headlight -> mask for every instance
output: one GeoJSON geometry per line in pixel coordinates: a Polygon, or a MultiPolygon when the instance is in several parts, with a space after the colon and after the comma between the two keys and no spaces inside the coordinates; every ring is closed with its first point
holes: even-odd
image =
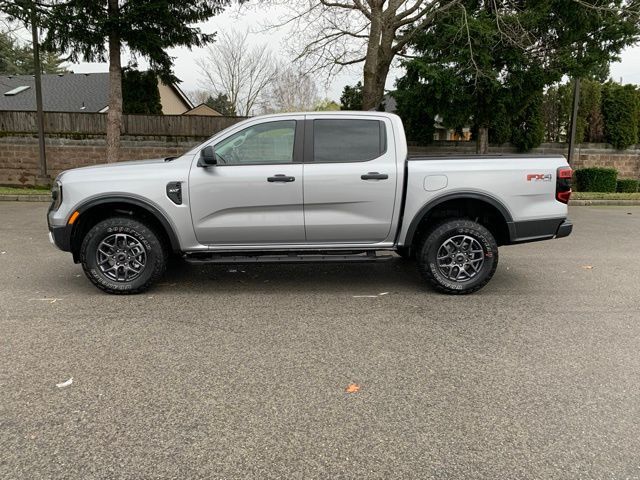
{"type": "Polygon", "coordinates": [[[51,191],[53,201],[52,206],[52,210],[57,210],[60,206],[62,202],[62,196],[63,194],[62,189],[62,185],[59,181],[55,181],[51,191]]]}

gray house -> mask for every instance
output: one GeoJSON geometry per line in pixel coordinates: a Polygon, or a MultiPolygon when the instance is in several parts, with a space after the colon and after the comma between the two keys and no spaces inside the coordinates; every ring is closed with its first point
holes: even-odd
{"type": "MultiPolygon", "coordinates": [[[[45,112],[72,112],[103,113],[108,110],[108,95],[109,73],[91,73],[81,74],[67,73],[65,74],[42,74],[43,106],[45,112]]],[[[35,78],[30,75],[1,75],[0,80],[0,111],[35,111],[36,107],[35,94],[35,78]]],[[[189,112],[194,106],[176,84],[169,85],[159,82],[158,88],[164,114],[180,115],[189,112]]]]}

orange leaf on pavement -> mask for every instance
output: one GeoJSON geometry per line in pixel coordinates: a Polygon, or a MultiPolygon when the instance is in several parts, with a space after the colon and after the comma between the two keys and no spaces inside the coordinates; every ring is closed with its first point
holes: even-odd
{"type": "Polygon", "coordinates": [[[360,389],[361,388],[360,385],[353,383],[349,385],[348,385],[345,391],[348,393],[357,393],[360,389]]]}

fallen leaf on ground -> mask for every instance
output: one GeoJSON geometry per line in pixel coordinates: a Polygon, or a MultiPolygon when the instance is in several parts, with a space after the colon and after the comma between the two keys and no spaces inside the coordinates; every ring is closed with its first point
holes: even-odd
{"type": "Polygon", "coordinates": [[[592,270],[594,267],[591,265],[585,265],[583,266],[582,267],[582,268],[588,270],[592,270]]]}
{"type": "Polygon", "coordinates": [[[56,384],[57,387],[59,388],[63,388],[68,386],[72,384],[73,382],[73,377],[70,378],[70,379],[64,382],[56,384]]]}
{"type": "Polygon", "coordinates": [[[360,388],[361,388],[360,385],[353,383],[351,384],[349,384],[346,389],[345,388],[346,393],[355,393],[359,392],[360,388]]]}
{"type": "Polygon", "coordinates": [[[57,298],[32,298],[31,301],[47,301],[52,304],[57,302],[57,301],[62,299],[57,298]]]}

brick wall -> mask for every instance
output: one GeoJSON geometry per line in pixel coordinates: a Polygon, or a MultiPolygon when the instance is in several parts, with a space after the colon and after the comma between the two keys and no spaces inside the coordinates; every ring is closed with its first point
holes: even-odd
{"type": "MultiPolygon", "coordinates": [[[[37,138],[31,137],[0,137],[0,185],[35,185],[39,170],[38,143],[37,138]]],[[[106,149],[104,137],[97,136],[79,139],[65,138],[46,138],[46,144],[47,166],[49,175],[53,178],[61,171],[78,167],[105,163],[106,149]]],[[[124,137],[122,141],[121,160],[135,160],[167,157],[180,155],[199,143],[202,140],[191,138],[155,137],[124,137]]]]}
{"type": "MultiPolygon", "coordinates": [[[[39,173],[38,160],[38,144],[36,136],[0,136],[0,185],[35,185],[39,173]]],[[[103,136],[85,136],[81,138],[57,137],[47,138],[47,162],[50,176],[55,177],[60,171],[77,167],[105,163],[105,140],[103,136]]],[[[578,145],[574,168],[597,166],[611,167],[619,170],[619,178],[640,178],[640,146],[624,151],[618,151],[606,145],[594,144],[578,145]]],[[[203,138],[187,137],[138,137],[124,136],[122,142],[121,160],[136,160],[180,155],[201,142],[203,138]]],[[[470,142],[437,142],[426,147],[410,146],[411,154],[441,154],[474,153],[476,147],[470,142]]],[[[566,146],[561,144],[544,144],[531,153],[550,154],[566,154],[566,146]]],[[[515,152],[514,148],[507,146],[491,146],[491,152],[507,154],[515,152]]]]}
{"type": "MultiPolygon", "coordinates": [[[[577,144],[573,165],[574,169],[589,167],[604,167],[615,168],[619,174],[619,178],[640,178],[640,145],[622,151],[616,150],[608,144],[577,144]]],[[[410,152],[414,154],[475,154],[475,142],[444,142],[440,141],[428,146],[410,146],[410,152]]],[[[548,154],[567,155],[567,144],[549,143],[532,150],[530,154],[548,154]]],[[[507,154],[514,154],[518,151],[513,147],[507,144],[497,146],[491,145],[490,153],[507,154]]]]}

